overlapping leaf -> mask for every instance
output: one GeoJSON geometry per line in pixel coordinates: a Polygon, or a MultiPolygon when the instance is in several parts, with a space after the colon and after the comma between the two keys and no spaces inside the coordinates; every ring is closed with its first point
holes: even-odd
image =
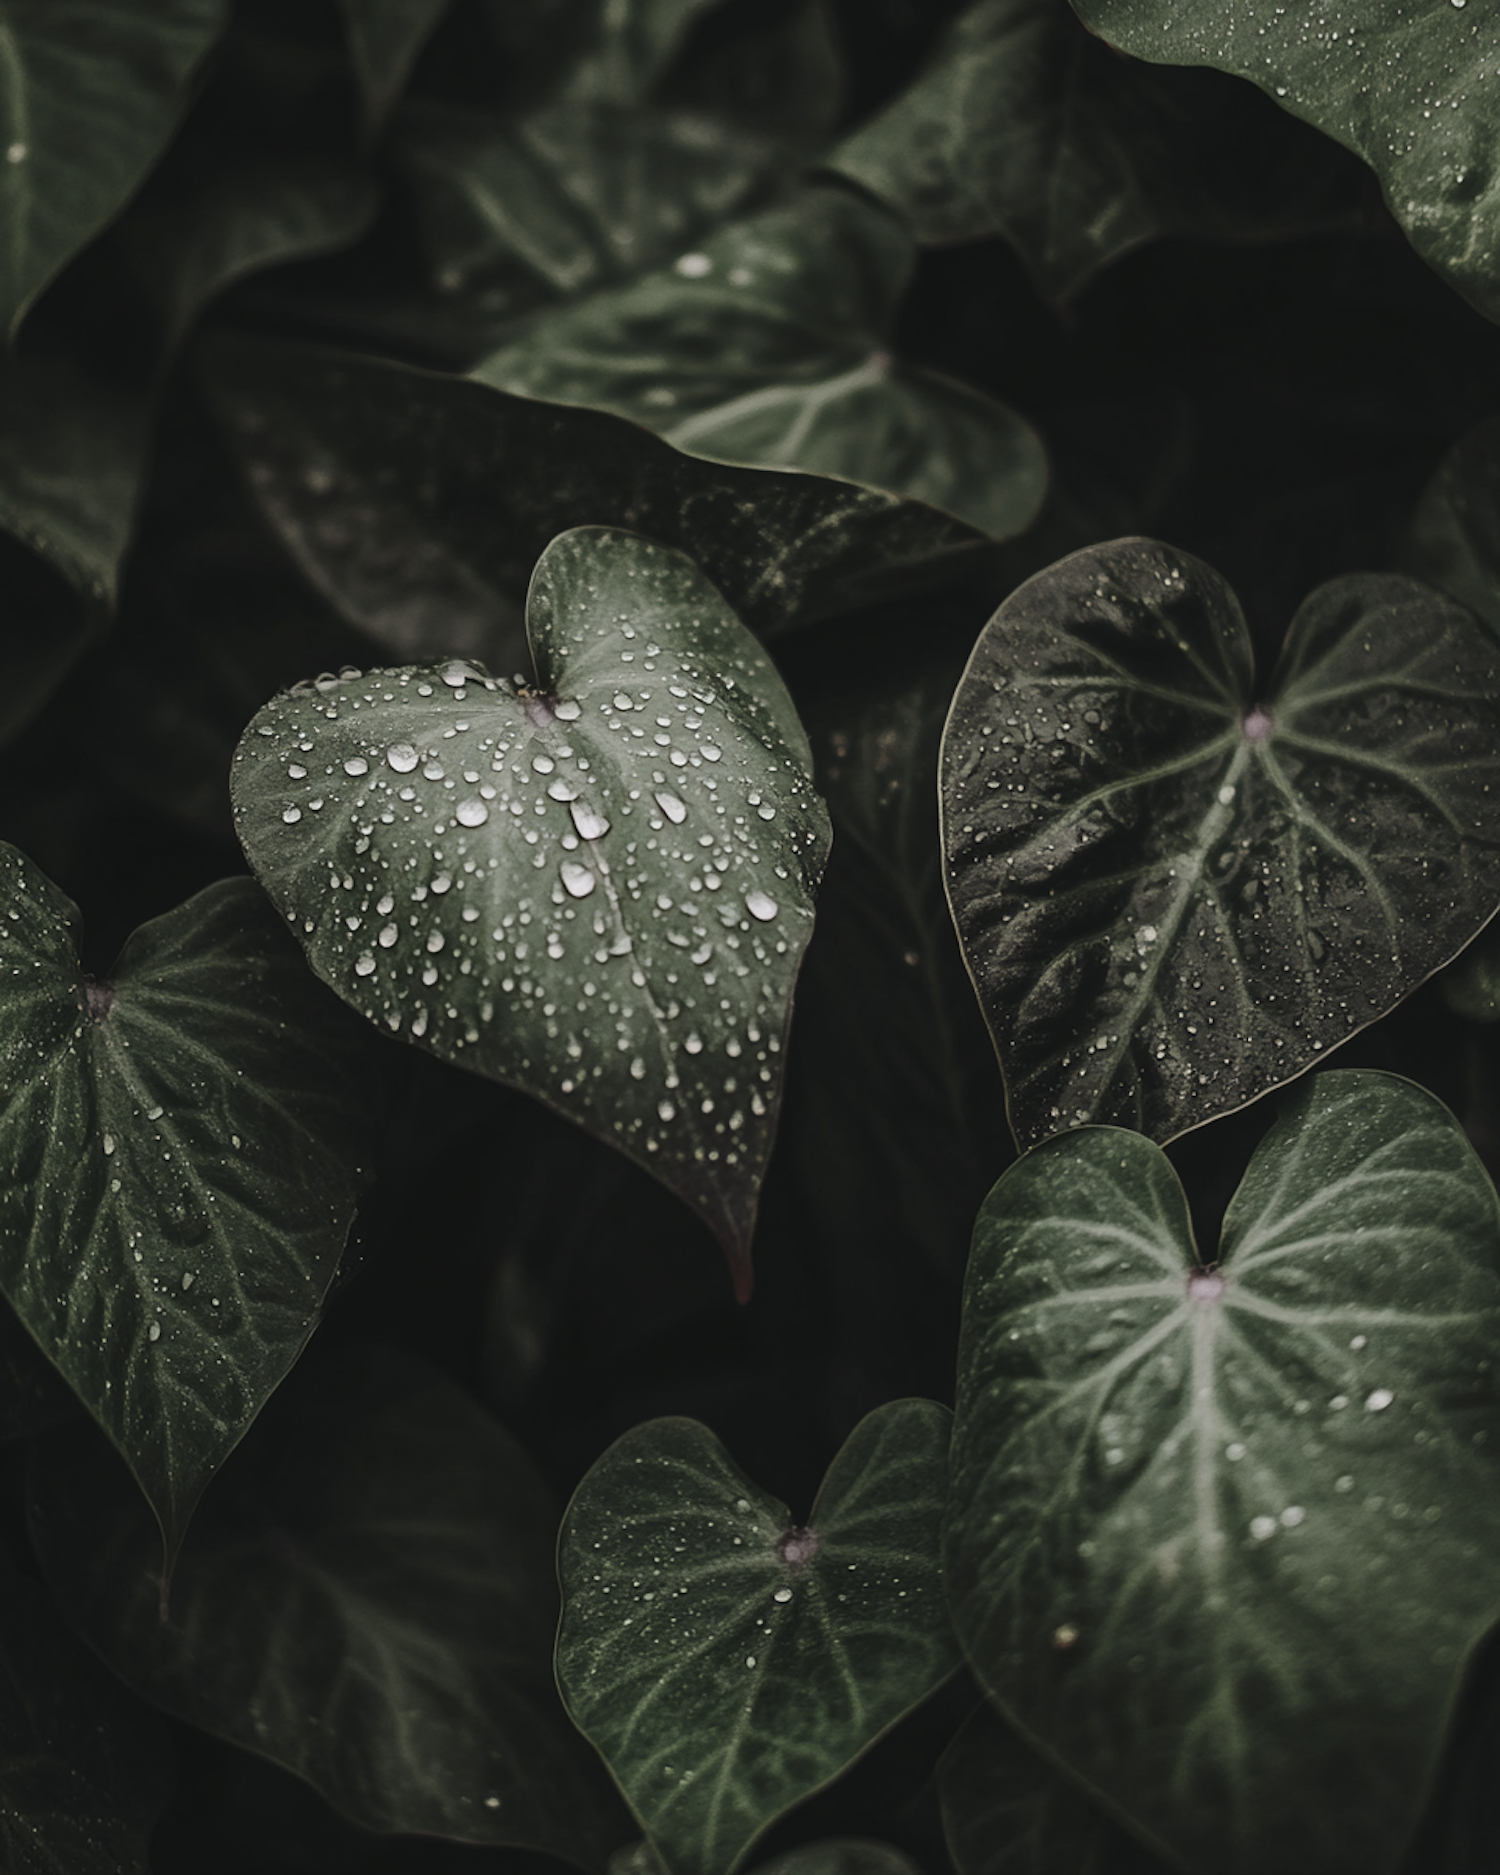
{"type": "Polygon", "coordinates": [[[208,391],[226,420],[262,511],[313,582],[350,619],[400,656],[480,655],[505,670],[524,656],[519,605],[535,560],[555,535],[580,524],[628,527],[693,556],[747,624],[763,636],[851,603],[864,590],[934,579],[948,566],[972,562],[986,543],[978,532],[923,505],[811,477],[698,463],[618,417],[506,397],[488,387],[309,347],[217,338],[202,354],[208,391]]]}
{"type": "Polygon", "coordinates": [[[149,1833],[170,1797],[173,1778],[172,1750],[165,1731],[59,1623],[43,1590],[5,1564],[0,1571],[0,1861],[10,1875],[147,1875],[149,1833]]]}
{"type": "Polygon", "coordinates": [[[1196,1871],[1372,1875],[1395,1868],[1432,1774],[1469,1652],[1500,1610],[1500,1394],[1494,1353],[1500,1324],[1500,1212],[1494,1190],[1453,1117],[1419,1087],[1387,1075],[1325,1074],[1297,1093],[1257,1153],[1228,1211],[1218,1260],[1200,1263],[1182,1190],[1161,1150],[1134,1133],[1102,1127],[1052,1140],[1025,1157],[998,1183],[977,1222],[961,1344],[944,1570],[960,1638],[985,1688],[1020,1725],[1196,1871]]]}
{"type": "Polygon", "coordinates": [[[338,0],[368,119],[376,124],[382,120],[399,94],[424,43],[447,8],[448,0],[338,0]]]}
{"type": "Polygon", "coordinates": [[[731,225],[659,273],[559,311],[481,363],[474,375],[510,393],[600,408],[633,418],[679,448],[715,461],[797,469],[860,483],[932,504],[997,539],[1017,535],[1034,519],[1046,489],[1046,460],[1038,437],[1013,410],[951,379],[895,361],[889,350],[897,306],[913,262],[912,241],[889,215],[849,191],[818,187],[791,204],[731,225]]]}
{"type": "Polygon", "coordinates": [[[133,934],[106,984],[85,978],[77,961],[77,909],[13,848],[0,848],[6,915],[0,926],[0,1086],[0,1285],[26,1327],[130,1464],[160,1523],[169,1562],[203,1488],[301,1352],[338,1263],[368,1161],[378,1075],[371,1076],[364,1035],[314,981],[261,893],[247,880],[224,881],[133,934]]]}
{"type": "Polygon", "coordinates": [[[1403,569],[1450,594],[1468,607],[1500,637],[1500,419],[1491,418],[1468,431],[1442,461],[1422,495],[1400,558],[1403,569]]]}
{"type": "Polygon", "coordinates": [[[184,108],[194,70],[227,22],[228,0],[159,0],[145,8],[136,0],[5,0],[0,10],[0,59],[6,72],[0,102],[0,326],[9,334],[44,284],[120,209],[166,144],[184,108]]]}
{"type": "Polygon", "coordinates": [[[768,658],[691,561],[634,535],[584,528],[556,540],[538,564],[527,609],[537,687],[518,690],[465,663],[321,680],[268,705],[249,726],[236,757],[233,789],[237,827],[252,864],[321,976],[373,1021],[444,1056],[538,1096],[644,1165],[706,1218],[722,1240],[742,1292],[749,1291],[749,1241],[781,1097],[781,1053],[829,834],[801,724],[768,658]]]}
{"type": "Polygon", "coordinates": [[[152,1567],[153,1529],[118,1462],[89,1434],[61,1434],[39,1448],[32,1467],[31,1526],[47,1576],[72,1619],[124,1680],[166,1711],[294,1771],[363,1828],[535,1847],[595,1870],[629,1824],[560,1706],[549,1665],[557,1598],[552,1556],[557,1517],[523,1450],[458,1388],[411,1357],[373,1349],[314,1359],[298,1371],[206,1499],[179,1559],[168,1620],[159,1621],[152,1567]]]}
{"type": "Polygon", "coordinates": [[[673,1875],[727,1875],[773,1818],[832,1779],[951,1672],[957,1660],[942,1594],[937,1543],[950,1415],[934,1402],[907,1400],[881,1407],[858,1425],[830,1468],[806,1526],[744,1477],[706,1427],[687,1419],[654,1420],[619,1439],[581,1482],[565,1519],[558,1552],[564,1604],[557,1651],[558,1681],[574,1721],[596,1745],[673,1875]]]}
{"type": "Polygon", "coordinates": [[[1286,1081],[1399,1000],[1467,943],[1500,903],[1500,647],[1461,606],[1400,576],[1351,575],[1323,586],[1300,607],[1267,690],[1257,687],[1246,625],[1229,587],[1205,564],[1156,542],[1127,540],[1079,552],[1022,585],[1000,608],[976,647],[945,730],[942,792],[948,895],[1006,1077],[1013,1125],[1023,1145],[1090,1120],[1116,1120],[1164,1140],[1286,1081]]]}
{"type": "Polygon", "coordinates": [[[1356,14],[1329,6],[1289,7],[1276,0],[1246,0],[1229,10],[1218,0],[1071,0],[1077,14],[1112,45],[1140,58],[1166,64],[1209,66],[1250,79],[1286,108],[1367,160],[1379,177],[1389,206],[1420,254],[1489,317],[1500,318],[1500,286],[1493,255],[1500,232],[1500,168],[1494,155],[1500,123],[1500,44],[1489,7],[1460,0],[1363,0],[1356,14]]]}
{"type": "Polygon", "coordinates": [[[1325,223],[1347,203],[1350,165],[1304,130],[1298,133],[1252,92],[1205,73],[1165,72],[1116,57],[1083,30],[1058,0],[979,0],[950,26],[927,69],[892,104],[836,147],[828,162],[899,213],[923,241],[946,242],[1002,234],[1014,245],[1044,293],[1071,295],[1101,266],[1142,241],[1167,232],[1259,237],[1325,223]]]}

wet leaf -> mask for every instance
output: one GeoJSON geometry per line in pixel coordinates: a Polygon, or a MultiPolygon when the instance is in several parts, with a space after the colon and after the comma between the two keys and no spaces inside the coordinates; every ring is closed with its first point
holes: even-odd
{"type": "Polygon", "coordinates": [[[1500,171],[1495,158],[1500,47],[1489,8],[1462,0],[1367,0],[1348,21],[1321,9],[1316,17],[1272,0],[1246,0],[1229,12],[1218,0],[1071,0],[1084,23],[1122,51],[1164,64],[1214,67],[1253,81],[1289,112],[1320,129],[1371,164],[1380,179],[1389,208],[1423,258],[1489,317],[1500,318],[1500,292],[1492,255],[1500,230],[1500,171]]]}
{"type": "Polygon", "coordinates": [[[123,1471],[97,1438],[63,1433],[37,1449],[31,1472],[31,1523],[44,1570],[70,1617],[127,1683],[169,1713],[293,1771],[362,1828],[539,1848],[593,1870],[629,1824],[561,1708],[549,1666],[557,1600],[552,1558],[557,1516],[520,1445],[451,1382],[408,1355],[364,1349],[313,1359],[298,1370],[207,1497],[179,1558],[168,1621],[159,1622],[152,1568],[154,1532],[123,1471]]]}
{"type": "Polygon", "coordinates": [[[938,1575],[937,1537],[950,1415],[934,1402],[909,1400],[887,1404],[860,1422],[830,1468],[806,1526],[793,1525],[789,1509],[748,1482],[707,1428],[689,1419],[660,1419],[638,1427],[613,1444],[580,1484],[565,1518],[558,1551],[564,1608],[557,1649],[557,1677],[572,1718],[602,1754],[668,1869],[679,1875],[727,1875],[773,1819],[836,1777],[900,1717],[934,1690],[958,1663],[938,1575]]]}
{"type": "Polygon", "coordinates": [[[54,275],[120,209],[167,143],[186,104],[195,68],[227,23],[227,0],[158,0],[144,9],[137,0],[5,0],[0,12],[6,82],[0,91],[0,221],[7,233],[0,250],[0,325],[12,334],[26,308],[54,275]]]}
{"type": "Polygon", "coordinates": [[[0,1861],[9,1875],[147,1875],[149,1833],[170,1797],[174,1775],[171,1747],[164,1728],[58,1623],[44,1591],[6,1564],[0,1570],[0,1861]]]}
{"type": "Polygon", "coordinates": [[[1077,553],[1026,582],[1001,606],[976,647],[945,730],[942,789],[949,900],[1006,1076],[1012,1123],[1023,1145],[1089,1120],[1120,1121],[1163,1141],[1283,1083],[1388,1009],[1467,943],[1500,901],[1500,650],[1464,609],[1412,580],[1351,574],[1319,588],[1300,607],[1266,691],[1255,682],[1248,631],[1233,593],[1209,566],[1160,543],[1130,539],[1077,553]]]}
{"type": "Polygon", "coordinates": [[[931,504],[998,539],[1019,534],[1035,518],[1046,489],[1046,459],[1036,433],[1010,408],[935,372],[898,363],[888,350],[898,304],[914,261],[911,240],[884,211],[841,189],[809,189],[794,203],[731,225],[654,275],[556,312],[478,366],[475,376],[513,394],[587,405],[630,417],[685,451],[714,461],[796,469],[853,482],[931,504]]]}
{"type": "Polygon", "coordinates": [[[1500,418],[1492,418],[1468,431],[1443,460],[1422,494],[1401,559],[1401,567],[1468,606],[1500,636],[1500,418]]]}
{"type": "Polygon", "coordinates": [[[1229,1208],[1217,1261],[1201,1265],[1181,1187],[1161,1150],[1131,1131],[1097,1128],[1051,1140],[1026,1156],[996,1185],[977,1222],[961,1345],[944,1571],[956,1623],[975,1672],[1006,1714],[1195,1870],[1363,1875],[1394,1869],[1424,1799],[1469,1653],[1500,1609],[1500,1406],[1494,1354],[1500,1323],[1500,1212],[1494,1190],[1452,1115],[1421,1088],[1386,1074],[1327,1073],[1297,1091],[1258,1151],[1229,1208]]]}
{"type": "Polygon", "coordinates": [[[338,0],[368,120],[379,124],[400,94],[421,48],[446,10],[449,0],[338,0]]]}
{"type": "Polygon", "coordinates": [[[968,1719],[941,1760],[938,1775],[945,1839],[958,1875],[1162,1875],[1176,1863],[1165,1864],[1136,1841],[1073,1780],[1023,1740],[987,1703],[968,1719]]]}
{"type": "Polygon", "coordinates": [[[732,213],[742,212],[790,172],[796,158],[786,146],[735,125],[690,110],[633,110],[563,103],[514,118],[417,102],[404,106],[393,129],[390,158],[411,209],[433,283],[444,294],[477,293],[499,313],[519,313],[629,279],[669,260],[732,213]]]}
{"type": "Polygon", "coordinates": [[[400,656],[477,655],[507,668],[524,654],[519,607],[532,566],[552,537],[581,523],[628,527],[693,556],[747,624],[764,636],[848,605],[865,589],[931,581],[977,557],[983,536],[931,508],[808,476],[712,467],[609,415],[506,397],[485,386],[315,348],[218,337],[201,351],[209,394],[225,419],[261,510],[317,588],[348,618],[400,656]]]}
{"type": "Polygon", "coordinates": [[[742,1293],[749,1293],[749,1240],[779,1107],[791,997],[830,836],[826,813],[810,784],[811,757],[793,706],[766,655],[686,557],[624,532],[582,528],[553,542],[537,566],[527,611],[537,688],[518,690],[463,662],[308,683],[259,712],[240,743],[232,783],[237,828],[252,865],[324,979],[372,1021],[460,1064],[529,1092],[635,1159],[701,1214],[721,1238],[742,1293]]]}
{"type": "Polygon", "coordinates": [[[1055,0],[982,0],[955,19],[916,82],[835,148],[828,162],[903,217],[919,240],[941,243],[1001,234],[1016,248],[1043,293],[1071,296],[1098,270],[1139,243],[1168,232],[1256,238],[1322,225],[1349,206],[1351,164],[1309,133],[1291,125],[1253,92],[1210,73],[1157,69],[1120,58],[1094,38],[1055,0]]]}
{"type": "Polygon", "coordinates": [[[77,958],[77,908],[12,847],[0,847],[7,917],[0,925],[4,1105],[0,1107],[0,1285],[24,1324],[131,1466],[160,1523],[169,1564],[201,1492],[303,1349],[339,1260],[370,1151],[375,1086],[362,1033],[314,981],[262,895],[249,880],[225,880],[132,935],[106,984],[84,977],[77,958]]]}

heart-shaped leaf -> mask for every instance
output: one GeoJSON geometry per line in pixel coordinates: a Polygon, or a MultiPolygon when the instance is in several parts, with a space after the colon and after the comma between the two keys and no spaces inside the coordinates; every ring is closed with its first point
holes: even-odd
{"type": "Polygon", "coordinates": [[[478,384],[314,348],[221,337],[203,348],[205,377],[267,519],[315,585],[353,622],[400,655],[478,655],[516,617],[531,567],[552,537],[581,523],[629,527],[693,556],[749,626],[764,635],[847,606],[866,588],[932,581],[947,566],[969,565],[986,545],[979,533],[923,505],[805,475],[712,466],[686,456],[634,425],[606,414],[510,398],[478,384]]]}
{"type": "Polygon", "coordinates": [[[943,818],[949,900],[1007,1080],[1012,1123],[1023,1145],[1089,1120],[1116,1120],[1164,1140],[1280,1085],[1389,1008],[1467,943],[1500,902],[1500,649],[1463,608],[1407,578],[1352,574],[1321,587],[1299,608],[1266,695],[1258,693],[1245,621],[1227,584],[1200,560],[1151,541],[1125,540],[1075,554],[1028,581],[1005,601],[980,639],[954,700],[943,749],[943,818]]]}
{"type": "Polygon", "coordinates": [[[1259,238],[1327,223],[1348,197],[1349,160],[1250,91],[1209,73],[1160,70],[1119,58],[1089,35],[1057,0],[982,0],[958,15],[915,83],[834,149],[828,164],[886,203],[925,242],[950,242],[1001,234],[1015,247],[1044,294],[1071,296],[1103,265],[1147,239],[1168,232],[1259,238]]]}
{"type": "Polygon", "coordinates": [[[706,1427],[687,1419],[652,1420],[616,1441],[581,1482],[565,1517],[558,1553],[564,1605],[557,1649],[557,1679],[573,1720],[601,1753],[667,1867],[677,1875],[728,1875],[768,1823],[835,1777],[951,1672],[958,1661],[940,1585],[937,1538],[950,1415],[936,1403],[906,1399],[883,1406],[859,1423],[830,1468],[806,1526],[744,1477],[706,1427]]]}
{"type": "Polygon", "coordinates": [[[1369,1875],[1393,1869],[1421,1807],[1470,1650],[1500,1610],[1500,1205],[1453,1116],[1416,1085],[1377,1073],[1328,1073],[1298,1091],[1258,1151],[1228,1211],[1218,1261],[1200,1264],[1181,1187],[1161,1150],[1135,1133],[1101,1127],[1051,1140],[1026,1156],[998,1183],[977,1220],[961,1340],[945,1571],[956,1624],[976,1673],[1007,1714],[1196,1871],[1369,1875]]]}
{"type": "Polygon", "coordinates": [[[149,1833],[171,1794],[174,1761],[166,1730],[60,1625],[42,1588],[5,1565],[0,1568],[0,1861],[8,1875],[147,1875],[149,1833]]]}
{"type": "Polygon", "coordinates": [[[28,1329],[129,1463],[159,1520],[169,1563],[203,1488],[296,1359],[312,1330],[344,1244],[372,1145],[374,1075],[365,1035],[313,979],[261,893],[246,879],[224,881],[136,931],[106,983],[85,977],[77,961],[78,910],[14,848],[0,847],[0,1215],[0,1285],[28,1329]]]}
{"type": "Polygon", "coordinates": [[[475,376],[513,394],[587,405],[632,418],[687,452],[721,462],[797,469],[859,483],[932,504],[999,540],[1019,534],[1034,520],[1046,489],[1046,458],[1035,432],[1008,407],[936,373],[895,363],[889,349],[898,303],[913,264],[913,242],[887,213],[849,191],[815,187],[792,204],[731,225],[659,273],[554,313],[478,366],[475,376]]]}
{"type": "Polygon", "coordinates": [[[0,251],[0,328],[10,335],[38,292],[126,201],[166,144],[184,107],[195,68],[227,23],[228,0],[155,0],[146,8],[136,0],[2,0],[0,33],[5,49],[6,81],[0,92],[0,220],[6,232],[0,251]]]}
{"type": "Polygon", "coordinates": [[[1500,174],[1493,155],[1499,124],[1500,48],[1489,7],[1460,0],[1365,0],[1348,20],[1325,8],[1288,7],[1279,0],[1241,0],[1230,10],[1219,0],[1071,0],[1082,21],[1121,51],[1161,64],[1215,67],[1253,81],[1286,108],[1364,158],[1379,175],[1387,204],[1422,256],[1491,318],[1500,318],[1500,287],[1492,257],[1500,232],[1500,174]]]}
{"type": "Polygon", "coordinates": [[[967,1720],[941,1760],[938,1776],[945,1839],[958,1875],[1164,1875],[1165,1865],[1132,1837],[1073,1781],[1032,1747],[987,1703],[967,1720]]]}
{"type": "Polygon", "coordinates": [[[1401,558],[1402,568],[1466,604],[1500,637],[1500,418],[1492,418],[1468,431],[1446,456],[1423,492],[1401,558]]]}
{"type": "Polygon", "coordinates": [[[545,1488],[519,1445],[452,1383],[407,1355],[367,1349],[314,1359],[298,1370],[206,1499],[179,1558],[169,1619],[159,1621],[152,1568],[153,1530],[120,1465],[85,1428],[38,1445],[31,1472],[31,1524],[43,1567],[70,1617],[127,1683],[169,1713],[292,1770],[363,1828],[540,1848],[594,1870],[629,1827],[602,1774],[561,1710],[549,1664],[558,1601],[552,1556],[557,1521],[545,1488]]]}
{"type": "Polygon", "coordinates": [[[321,680],[265,706],[237,750],[232,786],[237,826],[250,861],[322,977],[367,1017],[443,1056],[531,1093],[637,1160],[702,1214],[721,1238],[742,1293],[748,1293],[750,1235],[781,1098],[781,1060],[794,987],[830,837],[826,811],[810,785],[811,755],[791,701],[765,653],[686,557],[627,533],[583,528],[555,540],[537,565],[527,611],[537,688],[517,690],[464,663],[321,680]]]}

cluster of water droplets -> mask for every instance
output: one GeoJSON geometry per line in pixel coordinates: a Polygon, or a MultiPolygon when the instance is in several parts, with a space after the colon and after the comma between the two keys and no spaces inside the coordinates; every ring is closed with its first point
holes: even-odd
{"type": "Polygon", "coordinates": [[[262,876],[325,972],[366,1014],[438,1051],[531,1089],[637,1150],[735,1167],[774,1108],[791,981],[812,923],[807,869],[820,845],[810,783],[786,749],[765,733],[732,672],[700,670],[616,616],[612,675],[575,695],[546,695],[458,660],[436,668],[320,677],[265,708],[240,748],[239,816],[262,876]]]}

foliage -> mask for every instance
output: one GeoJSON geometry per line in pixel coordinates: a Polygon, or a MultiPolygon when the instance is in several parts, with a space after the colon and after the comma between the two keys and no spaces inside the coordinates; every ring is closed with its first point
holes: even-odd
{"type": "Polygon", "coordinates": [[[1240,1875],[1464,1875],[1496,1864],[1500,1474],[1500,359],[1495,164],[1500,37],[1481,0],[1372,0],[1362,9],[1121,0],[0,0],[0,1385],[0,1862],[20,1875],[381,1875],[460,1868],[595,1875],[1240,1875]]]}

